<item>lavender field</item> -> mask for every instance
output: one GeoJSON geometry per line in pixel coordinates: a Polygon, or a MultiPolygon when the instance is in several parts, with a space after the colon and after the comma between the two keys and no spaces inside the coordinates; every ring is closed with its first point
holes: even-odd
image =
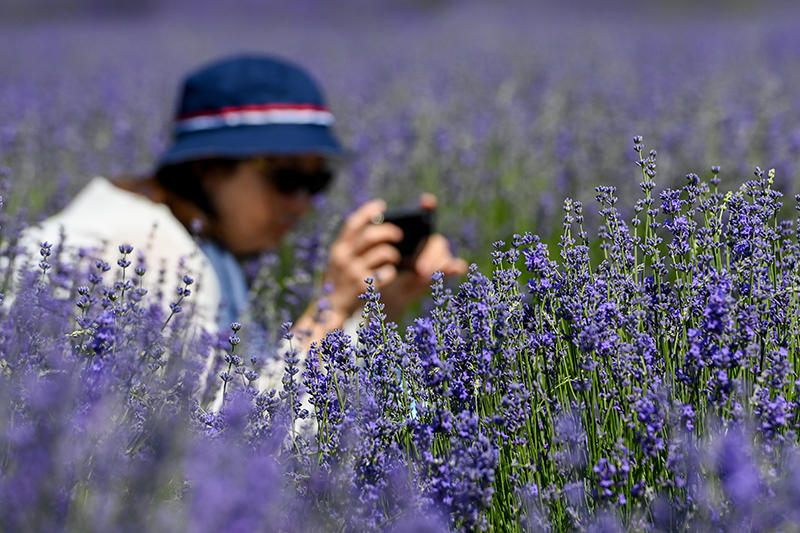
{"type": "Polygon", "coordinates": [[[800,198],[800,9],[789,2],[671,3],[561,3],[395,0],[189,2],[10,1],[0,8],[0,277],[0,531],[800,531],[800,246],[797,208],[800,198]],[[148,273],[125,263],[82,271],[57,246],[19,249],[20,229],[57,211],[94,176],[145,175],[169,142],[169,125],[181,75],[204,62],[243,50],[273,53],[307,66],[326,90],[339,134],[353,155],[332,189],[284,248],[250,263],[252,318],[217,336],[192,334],[191,294],[175,314],[177,296],[146,293],[148,273]],[[306,355],[286,350],[282,391],[260,390],[257,372],[279,343],[286,323],[312,299],[327,248],[343,215],[373,196],[394,204],[410,203],[423,190],[439,195],[438,228],[473,266],[465,280],[432,279],[431,295],[398,325],[383,320],[378,294],[370,287],[357,339],[333,333],[306,355]],[[222,410],[212,410],[202,380],[221,380],[227,395],[222,410]],[[202,360],[215,359],[215,372],[204,378],[202,360]]]}

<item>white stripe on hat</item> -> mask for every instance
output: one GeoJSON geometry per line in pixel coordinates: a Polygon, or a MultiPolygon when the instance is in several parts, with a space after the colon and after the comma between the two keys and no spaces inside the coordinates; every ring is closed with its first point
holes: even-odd
{"type": "Polygon", "coordinates": [[[176,121],[176,133],[182,133],[219,128],[252,125],[285,124],[310,125],[319,125],[330,126],[334,121],[333,113],[326,110],[301,108],[297,109],[284,108],[280,109],[248,110],[234,110],[192,117],[176,121]]]}

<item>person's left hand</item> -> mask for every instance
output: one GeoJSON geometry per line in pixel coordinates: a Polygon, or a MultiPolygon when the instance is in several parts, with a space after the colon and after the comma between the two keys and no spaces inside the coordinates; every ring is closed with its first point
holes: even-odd
{"type": "MultiPolygon", "coordinates": [[[[448,240],[442,234],[433,234],[428,237],[417,257],[412,269],[398,271],[396,278],[381,288],[381,302],[385,304],[384,312],[389,320],[395,320],[407,306],[428,291],[432,282],[431,277],[435,272],[440,271],[446,275],[464,275],[468,269],[468,265],[463,259],[453,256],[448,240]]],[[[434,209],[437,204],[437,198],[428,192],[420,196],[420,206],[429,209],[434,209]]]]}

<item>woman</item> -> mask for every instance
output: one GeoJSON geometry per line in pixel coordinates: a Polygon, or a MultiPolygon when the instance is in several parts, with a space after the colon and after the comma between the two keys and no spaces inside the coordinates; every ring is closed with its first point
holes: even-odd
{"type": "MultiPolygon", "coordinates": [[[[316,84],[303,70],[288,62],[261,56],[238,56],[209,65],[186,78],[175,124],[174,143],[161,159],[152,178],[117,184],[96,177],[66,209],[29,232],[30,240],[55,242],[63,227],[66,244],[111,263],[117,259],[116,247],[126,242],[143,251],[150,271],[157,267],[170,275],[195,277],[193,298],[196,312],[205,328],[226,327],[246,308],[247,288],[237,259],[274,247],[310,208],[312,196],[325,190],[344,154],[331,129],[333,119],[316,84]]],[[[431,275],[438,270],[448,275],[466,273],[467,263],[453,256],[445,238],[435,234],[427,240],[412,269],[397,270],[400,254],[392,244],[403,237],[399,227],[371,222],[386,208],[384,201],[374,200],[361,205],[346,219],[341,233],[333,244],[324,279],[332,289],[327,296],[327,310],[320,316],[314,305],[294,323],[301,350],[335,328],[340,328],[360,307],[358,296],[365,291],[365,278],[375,278],[390,318],[427,290],[431,275]]],[[[424,207],[435,207],[436,198],[424,194],[419,201],[424,207]]]]}

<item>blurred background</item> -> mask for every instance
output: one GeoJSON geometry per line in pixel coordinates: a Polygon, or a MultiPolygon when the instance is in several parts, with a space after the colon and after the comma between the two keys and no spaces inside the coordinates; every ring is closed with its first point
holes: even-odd
{"type": "Polygon", "coordinates": [[[424,189],[440,195],[438,226],[468,260],[488,265],[491,243],[528,230],[555,244],[560,236],[563,199],[584,201],[587,229],[593,236],[599,224],[594,205],[595,186],[616,185],[623,214],[629,218],[641,178],[630,139],[644,135],[646,150],[658,149],[658,188],[682,185],[688,172],[708,179],[711,165],[720,165],[723,191],[751,178],[755,166],[777,169],[776,186],[790,198],[800,191],[800,22],[798,3],[776,0],[639,1],[411,0],[229,0],[0,0],[0,164],[3,168],[5,209],[32,221],[59,210],[93,175],[130,176],[146,174],[169,141],[169,126],[183,74],[208,61],[239,51],[277,54],[307,67],[322,85],[337,119],[336,130],[355,155],[329,195],[318,202],[318,216],[311,218],[296,236],[323,248],[341,215],[372,196],[382,196],[392,204],[408,204],[424,189]]]}

